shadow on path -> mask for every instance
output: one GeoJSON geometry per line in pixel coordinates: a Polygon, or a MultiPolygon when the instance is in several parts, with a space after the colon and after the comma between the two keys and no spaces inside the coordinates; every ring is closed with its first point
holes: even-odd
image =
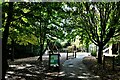
{"type": "Polygon", "coordinates": [[[68,60],[67,61],[65,56],[61,56],[61,68],[60,72],[51,72],[53,71],[49,70],[48,65],[48,59],[49,59],[48,55],[43,56],[43,62],[37,61],[37,58],[39,57],[32,57],[20,59],[18,59],[13,62],[9,62],[9,67],[10,67],[8,71],[7,72],[6,76],[6,80],[100,80],[99,77],[100,76],[95,76],[89,72],[89,71],[82,62],[83,57],[89,55],[85,53],[81,53],[80,55],[77,55],[77,58],[72,58],[68,60]]]}

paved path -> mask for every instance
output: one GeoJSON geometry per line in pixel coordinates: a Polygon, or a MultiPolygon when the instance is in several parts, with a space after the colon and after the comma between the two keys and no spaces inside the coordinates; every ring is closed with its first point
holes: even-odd
{"type": "MultiPolygon", "coordinates": [[[[60,53],[61,57],[60,58],[61,65],[61,69],[59,73],[57,72],[52,72],[52,73],[50,72],[44,73],[46,77],[46,79],[40,79],[41,80],[69,80],[67,79],[72,80],[100,80],[99,77],[100,76],[95,76],[88,71],[88,70],[82,62],[83,57],[90,55],[90,53],[87,53],[83,52],[85,53],[81,52],[83,53],[78,52],[76,58],[71,57],[71,59],[67,60],[66,61],[66,57],[67,53],[60,53]],[[58,77],[57,79],[55,78],[58,77]],[[48,78],[53,78],[51,79],[48,78]]],[[[16,59],[15,62],[29,62],[31,61],[31,62],[35,64],[29,64],[31,63],[27,64],[29,63],[26,64],[24,63],[24,65],[21,63],[18,65],[8,65],[12,67],[10,68],[15,67],[12,69],[16,69],[16,67],[18,71],[20,69],[21,71],[25,69],[26,70],[31,70],[31,71],[36,73],[36,70],[38,75],[38,71],[39,73],[39,74],[38,78],[42,76],[39,75],[42,75],[39,71],[42,71],[40,70],[44,71],[45,70],[41,69],[40,65],[36,65],[36,64],[37,63],[32,61],[35,61],[38,59],[38,56],[34,57],[32,57],[20,59],[16,59]]],[[[46,54],[43,56],[43,60],[47,60],[49,59],[49,55],[47,54],[46,54]]],[[[73,55],[73,53],[69,53],[69,56],[73,55]]],[[[39,79],[34,79],[34,80],[38,80],[39,79]]],[[[10,80],[9,78],[6,80],[10,80]]],[[[13,79],[11,80],[15,80],[17,79],[13,79]]],[[[27,80],[29,79],[24,79],[27,80]]],[[[44,78],[44,76],[42,77],[44,78]]]]}
{"type": "Polygon", "coordinates": [[[64,79],[77,80],[100,80],[99,77],[100,76],[95,76],[89,72],[89,71],[82,62],[83,57],[90,55],[90,53],[77,53],[77,58],[73,58],[65,61],[62,66],[62,70],[60,71],[63,73],[58,76],[64,76],[64,79]]]}
{"type": "MultiPolygon", "coordinates": [[[[66,53],[60,53],[61,55],[61,60],[62,62],[61,67],[62,65],[60,72],[58,73],[55,72],[51,73],[51,76],[55,77],[53,76],[58,76],[59,77],[58,80],[69,80],[67,79],[72,80],[100,80],[99,76],[96,76],[89,72],[89,71],[83,63],[82,64],[82,59],[86,56],[90,55],[90,53],[80,52],[78,52],[76,58],[71,57],[71,59],[66,60],[66,53]]],[[[69,53],[69,56],[74,55],[71,53],[69,53]]]]}

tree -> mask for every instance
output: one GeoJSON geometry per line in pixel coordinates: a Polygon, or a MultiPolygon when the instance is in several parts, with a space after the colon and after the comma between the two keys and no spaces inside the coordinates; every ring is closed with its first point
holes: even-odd
{"type": "Polygon", "coordinates": [[[35,22],[34,26],[36,27],[36,31],[37,35],[38,36],[40,40],[39,39],[40,49],[40,57],[37,59],[40,59],[42,62],[42,56],[44,53],[47,47],[49,42],[48,41],[48,40],[52,41],[50,40],[55,40],[59,38],[63,38],[64,34],[63,36],[62,26],[60,25],[62,18],[59,14],[58,16],[58,14],[62,13],[61,3],[36,3],[37,8],[38,6],[38,11],[37,9],[34,13],[36,16],[36,20],[33,22],[35,22]]]}
{"type": "Polygon", "coordinates": [[[7,55],[7,47],[6,49],[7,43],[9,32],[9,28],[12,20],[13,14],[13,3],[11,2],[12,3],[8,3],[8,9],[7,7],[8,11],[7,16],[8,14],[6,21],[4,28],[5,28],[4,33],[3,31],[2,45],[2,80],[5,80],[5,75],[8,68],[7,55]]]}
{"type": "MultiPolygon", "coordinates": [[[[62,18],[64,18],[64,13],[62,11],[62,3],[15,3],[11,2],[9,3],[4,3],[2,4],[3,9],[2,18],[3,25],[2,23],[3,28],[2,45],[2,59],[3,63],[2,67],[3,72],[2,76],[3,80],[5,79],[5,74],[7,70],[8,66],[7,59],[7,47],[6,49],[7,43],[16,43],[20,45],[28,45],[28,43],[34,44],[37,45],[40,43],[40,56],[42,61],[42,55],[44,54],[45,50],[45,43],[47,43],[47,39],[55,39],[60,38],[62,39],[64,35],[63,32],[63,26],[60,25],[61,22],[62,24],[62,18]],[[37,41],[35,40],[38,40],[38,43],[36,43],[37,41]],[[40,40],[37,39],[39,38],[40,40]],[[37,23],[39,24],[36,24],[37,23]]],[[[12,44],[13,46],[15,45],[13,44],[12,44]]]]}
{"type": "MultiPolygon", "coordinates": [[[[78,11],[78,7],[79,8],[83,6],[81,4],[83,3],[70,2],[72,3],[64,3],[64,10],[66,13],[65,12],[66,16],[65,14],[66,17],[64,21],[64,25],[65,27],[64,31],[66,34],[65,33],[65,38],[69,41],[74,41],[76,38],[76,36],[79,36],[80,43],[84,45],[84,48],[85,46],[88,52],[89,43],[90,45],[91,41],[89,39],[89,35],[88,37],[86,31],[82,28],[81,28],[79,19],[76,17],[80,17],[79,14],[82,14],[78,11]]],[[[82,9],[81,10],[82,12],[82,9]]]]}
{"type": "MultiPolygon", "coordinates": [[[[28,43],[36,45],[37,44],[36,41],[37,43],[36,36],[34,34],[33,28],[29,21],[26,19],[29,18],[29,14],[27,17],[26,15],[31,13],[31,10],[33,10],[33,6],[29,11],[29,6],[31,3],[26,4],[24,3],[13,3],[13,10],[12,14],[14,15],[12,18],[12,20],[9,27],[9,31],[8,40],[7,42],[10,46],[11,44],[12,52],[13,58],[14,60],[14,46],[15,48],[14,44],[23,45],[28,45],[28,43]]],[[[2,25],[4,29],[6,27],[4,27],[6,22],[8,9],[8,3],[3,3],[3,16],[2,20],[3,24],[2,25]]]]}
{"type": "MultiPolygon", "coordinates": [[[[56,40],[54,39],[60,38],[62,39],[64,35],[63,32],[63,26],[59,25],[62,23],[62,19],[64,18],[64,13],[62,11],[62,3],[46,3],[42,2],[44,3],[14,3],[14,7],[13,14],[14,15],[10,25],[9,30],[8,42],[9,44],[16,43],[20,45],[28,45],[28,43],[35,45],[40,45],[40,60],[42,60],[42,56],[44,53],[46,49],[47,45],[47,40],[56,40]]],[[[7,3],[5,4],[4,4],[3,17],[3,26],[5,25],[7,16],[6,15],[6,14],[8,11],[6,7],[7,7],[7,3]]]]}
{"type": "Polygon", "coordinates": [[[77,7],[77,10],[73,13],[77,15],[74,15],[74,21],[78,22],[76,23],[76,27],[77,26],[85,31],[89,37],[89,38],[93,43],[99,47],[98,56],[98,63],[102,64],[102,53],[103,55],[102,51],[105,45],[109,42],[112,37],[119,36],[120,30],[120,2],[111,2],[113,3],[109,2],[107,3],[101,2],[93,3],[88,2],[84,3],[75,3],[77,4],[73,5],[77,7]]]}

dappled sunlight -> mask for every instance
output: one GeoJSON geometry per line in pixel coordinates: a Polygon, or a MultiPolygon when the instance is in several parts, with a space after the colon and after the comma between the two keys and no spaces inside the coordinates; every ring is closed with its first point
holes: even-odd
{"type": "Polygon", "coordinates": [[[64,72],[65,71],[61,71],[60,73],[59,71],[59,74],[63,74],[64,72]]]}
{"type": "Polygon", "coordinates": [[[26,74],[24,75],[27,76],[32,76],[36,77],[38,75],[26,74]]]}
{"type": "Polygon", "coordinates": [[[27,64],[26,63],[26,67],[31,67],[33,65],[27,64]]]}
{"type": "MultiPolygon", "coordinates": [[[[48,60],[44,61],[44,59],[42,62],[38,61],[32,61],[34,62],[30,61],[31,62],[27,61],[28,62],[24,61],[26,62],[22,61],[21,63],[20,59],[18,62],[14,62],[14,64],[9,64],[10,69],[9,70],[7,73],[6,78],[8,78],[9,79],[14,77],[16,79],[12,79],[15,80],[19,79],[28,80],[35,80],[33,79],[38,80],[61,80],[65,78],[69,78],[84,79],[95,78],[99,78],[99,77],[92,75],[90,75],[92,74],[88,72],[86,68],[81,61],[82,58],[75,58],[67,60],[62,64],[60,71],[61,72],[54,72],[51,70],[49,70],[49,62],[48,60]]],[[[82,54],[81,54],[82,56],[84,55],[82,54]]]]}
{"type": "Polygon", "coordinates": [[[90,77],[86,76],[78,76],[78,78],[83,79],[88,79],[90,77]]]}
{"type": "Polygon", "coordinates": [[[75,76],[77,74],[73,73],[70,73],[70,75],[75,76]]]}
{"type": "Polygon", "coordinates": [[[88,75],[84,76],[80,75],[82,76],[78,76],[78,78],[83,79],[94,79],[97,80],[95,79],[99,80],[100,78],[100,76],[89,75],[88,77],[88,75]]]}
{"type": "Polygon", "coordinates": [[[67,74],[61,74],[58,76],[62,77],[66,75],[67,74]]]}
{"type": "Polygon", "coordinates": [[[82,70],[84,68],[79,67],[79,70],[82,70]]]}
{"type": "Polygon", "coordinates": [[[46,76],[53,77],[64,77],[66,75],[64,71],[60,71],[62,72],[50,72],[46,73],[45,72],[46,76]]]}
{"type": "Polygon", "coordinates": [[[40,72],[39,71],[35,71],[35,73],[40,74],[40,72]]]}
{"type": "Polygon", "coordinates": [[[32,67],[34,65],[27,64],[23,64],[25,65],[21,64],[19,65],[9,65],[10,68],[19,69],[24,69],[28,67],[32,67]]]}
{"type": "Polygon", "coordinates": [[[90,75],[90,73],[81,73],[86,76],[90,75]]]}
{"type": "Polygon", "coordinates": [[[59,76],[63,76],[62,77],[66,75],[64,71],[60,71],[62,72],[59,72],[59,76]]]}
{"type": "Polygon", "coordinates": [[[71,59],[65,61],[63,65],[64,65],[62,69],[65,73],[64,72],[65,76],[63,77],[68,78],[72,78],[75,79],[73,78],[78,79],[91,79],[98,80],[101,78],[98,76],[96,76],[89,72],[89,71],[86,66],[82,63],[82,59],[86,56],[88,56],[88,54],[84,53],[86,54],[81,54],[77,55],[80,57],[71,59]]]}
{"type": "Polygon", "coordinates": [[[92,76],[95,78],[100,78],[100,76],[92,76]]]}
{"type": "Polygon", "coordinates": [[[9,67],[16,67],[18,65],[9,65],[9,67]]]}
{"type": "Polygon", "coordinates": [[[72,75],[76,75],[74,73],[70,73],[72,75]]]}
{"type": "Polygon", "coordinates": [[[27,62],[34,61],[38,61],[36,60],[40,57],[38,56],[34,56],[36,57],[30,57],[19,59],[14,60],[17,62],[27,62]]]}
{"type": "Polygon", "coordinates": [[[24,74],[27,76],[33,76],[30,74],[24,74]]]}
{"type": "Polygon", "coordinates": [[[27,68],[23,66],[20,66],[16,67],[16,69],[23,69],[27,68]]]}
{"type": "Polygon", "coordinates": [[[58,76],[60,74],[57,72],[49,72],[47,73],[46,74],[46,75],[53,76],[58,76]]]}
{"type": "MultiPolygon", "coordinates": [[[[2,18],[3,26],[0,30],[4,34],[1,34],[2,40],[2,54],[3,52],[2,59],[2,71],[3,69],[2,77],[4,80],[4,75],[10,75],[11,79],[22,80],[27,80],[36,78],[36,80],[44,80],[46,76],[59,76],[61,75],[65,77],[80,78],[99,78],[104,76],[107,78],[112,78],[119,79],[120,74],[118,74],[119,70],[116,70],[116,66],[119,66],[120,60],[115,60],[114,56],[112,64],[106,64],[108,61],[104,63],[105,58],[103,58],[103,53],[106,52],[112,54],[118,54],[120,51],[120,6],[120,2],[111,2],[105,3],[104,0],[100,0],[103,2],[93,3],[96,0],[89,0],[81,3],[77,3],[62,2],[59,0],[60,3],[54,3],[55,0],[45,0],[52,3],[42,2],[37,1],[45,1],[43,0],[35,0],[29,3],[25,3],[32,0],[20,0],[26,2],[20,3],[14,2],[8,3],[12,0],[6,0],[6,3],[0,3],[3,8],[2,12],[2,18]],[[58,57],[50,57],[49,53],[50,54],[59,54],[60,61],[58,57]],[[26,77],[23,79],[18,79],[18,76],[22,76],[21,78],[26,77]],[[55,69],[49,70],[52,65],[55,69]],[[112,67],[116,72],[110,71],[112,67]],[[97,63],[101,63],[99,67],[97,63]],[[61,71],[59,72],[51,72],[53,71],[61,71]],[[58,66],[53,66],[58,63],[58,66]],[[102,65],[103,62],[105,65],[102,65]],[[97,76],[94,75],[101,75],[97,76]],[[62,51],[62,56],[61,54],[62,51]]],[[[16,1],[18,0],[13,0],[16,1]]],[[[113,55],[116,56],[118,55],[113,55]]]]}
{"type": "Polygon", "coordinates": [[[8,74],[15,74],[15,72],[13,71],[7,71],[8,74]]]}
{"type": "Polygon", "coordinates": [[[72,76],[67,76],[70,78],[74,78],[76,76],[70,75],[72,76]]]}
{"type": "Polygon", "coordinates": [[[30,60],[30,62],[28,57],[27,60],[23,61],[23,59],[20,60],[20,59],[13,62],[10,62],[9,64],[9,68],[6,75],[6,80],[30,80],[28,79],[33,80],[35,79],[36,80],[40,79],[41,80],[41,78],[44,79],[45,78],[45,74],[48,69],[48,61],[44,61],[43,59],[43,62],[37,61],[34,61],[35,60],[36,60],[35,57],[32,62],[32,60],[30,60]]]}
{"type": "Polygon", "coordinates": [[[5,76],[6,80],[26,80],[27,79],[20,77],[22,76],[15,76],[7,75],[5,76]],[[9,78],[10,79],[8,79],[8,78],[9,78]]]}

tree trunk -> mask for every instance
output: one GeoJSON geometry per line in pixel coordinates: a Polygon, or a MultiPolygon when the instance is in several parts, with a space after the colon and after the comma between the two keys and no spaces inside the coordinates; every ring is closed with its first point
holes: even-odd
{"type": "Polygon", "coordinates": [[[89,47],[88,48],[87,46],[86,51],[89,52],[89,47]]]}
{"type": "Polygon", "coordinates": [[[98,58],[98,63],[101,64],[102,64],[102,58],[103,50],[103,46],[101,45],[99,45],[98,58]]]}
{"type": "Polygon", "coordinates": [[[9,5],[8,11],[8,15],[5,27],[4,26],[5,29],[3,33],[2,44],[2,80],[5,80],[5,75],[8,68],[7,56],[8,52],[6,45],[7,46],[8,35],[9,33],[9,27],[12,20],[12,16],[13,6],[13,2],[10,2],[9,5]]]}
{"type": "Polygon", "coordinates": [[[2,52],[3,53],[5,54],[2,54],[2,76],[2,80],[6,80],[5,79],[6,72],[8,68],[7,55],[7,49],[3,49],[5,47],[2,47],[2,52]]]}
{"type": "Polygon", "coordinates": [[[40,54],[40,61],[42,61],[42,54],[40,54]]]}
{"type": "Polygon", "coordinates": [[[11,61],[14,61],[14,40],[12,38],[12,48],[11,57],[11,61]]]}
{"type": "Polygon", "coordinates": [[[40,58],[39,56],[38,60],[42,61],[43,49],[43,44],[41,44],[40,47],[40,58]]]}

